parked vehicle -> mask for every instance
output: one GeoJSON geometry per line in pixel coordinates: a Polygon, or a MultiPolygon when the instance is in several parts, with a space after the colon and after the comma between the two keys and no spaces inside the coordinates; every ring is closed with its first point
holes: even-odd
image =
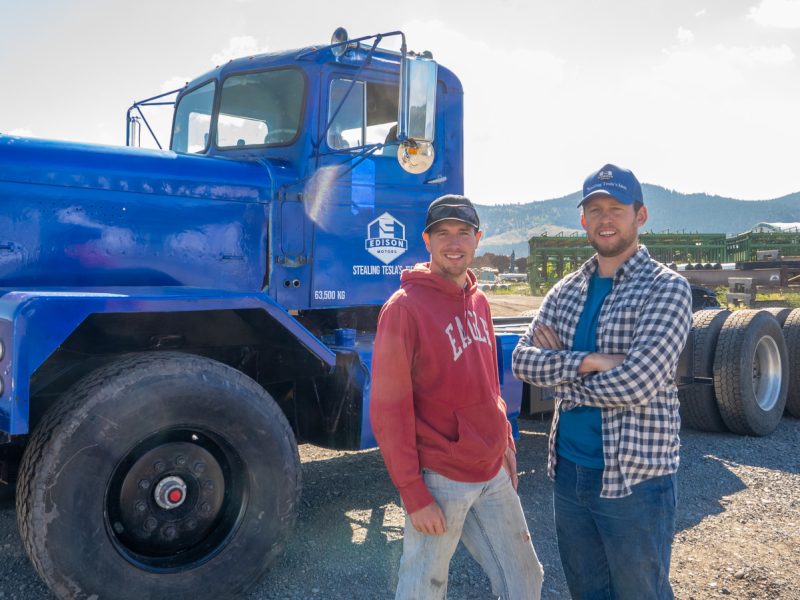
{"type": "MultiPolygon", "coordinates": [[[[301,478],[297,441],[345,450],[375,446],[368,418],[371,352],[379,307],[398,285],[401,269],[428,258],[421,238],[427,205],[442,193],[463,193],[462,88],[457,77],[426,54],[408,52],[402,31],[351,39],[338,29],[331,44],[236,59],[196,78],[177,92],[169,151],[111,147],[0,136],[0,478],[11,485],[18,477],[17,508],[22,542],[37,571],[58,598],[239,598],[279,553],[297,515],[301,478]],[[400,52],[381,48],[386,38],[400,38],[400,52]]],[[[137,139],[145,126],[142,101],[129,110],[129,139],[137,139]]]]}

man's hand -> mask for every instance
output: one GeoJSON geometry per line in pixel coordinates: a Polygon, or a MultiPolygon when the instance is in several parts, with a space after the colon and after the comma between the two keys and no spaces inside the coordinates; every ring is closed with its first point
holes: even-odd
{"type": "Polygon", "coordinates": [[[445,515],[437,503],[434,502],[418,510],[409,514],[413,527],[421,533],[428,535],[442,535],[447,531],[445,515]]]}
{"type": "Polygon", "coordinates": [[[533,335],[533,341],[536,346],[543,349],[556,350],[563,350],[563,345],[556,331],[550,326],[543,324],[539,324],[534,328],[533,335]]]}
{"type": "Polygon", "coordinates": [[[503,467],[507,472],[511,480],[514,490],[517,490],[518,486],[518,481],[516,461],[516,455],[510,446],[506,448],[503,460],[503,467]]]}
{"type": "Polygon", "coordinates": [[[602,372],[610,370],[620,365],[625,361],[625,354],[614,354],[592,353],[583,358],[577,373],[602,372]]]}

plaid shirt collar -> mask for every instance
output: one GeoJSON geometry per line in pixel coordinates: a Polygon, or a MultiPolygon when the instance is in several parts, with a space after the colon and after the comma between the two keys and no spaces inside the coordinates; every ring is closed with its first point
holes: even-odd
{"type": "MultiPolygon", "coordinates": [[[[614,275],[613,284],[617,285],[627,278],[636,278],[642,270],[650,266],[651,260],[649,253],[645,245],[639,244],[637,252],[627,259],[619,268],[614,275]]],[[[599,265],[596,253],[580,267],[579,272],[584,280],[584,285],[588,285],[588,282],[597,270],[599,265]]]]}

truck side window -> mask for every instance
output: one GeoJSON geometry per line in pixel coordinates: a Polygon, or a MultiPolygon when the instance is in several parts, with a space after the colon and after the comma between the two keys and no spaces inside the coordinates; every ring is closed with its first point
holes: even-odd
{"type": "Polygon", "coordinates": [[[294,69],[282,69],[256,73],[234,75],[223,81],[216,135],[217,146],[223,148],[238,148],[255,146],[287,144],[293,141],[299,131],[304,93],[305,81],[301,72],[294,69]]]}
{"type": "Polygon", "coordinates": [[[171,147],[173,151],[183,153],[201,153],[205,151],[208,145],[208,138],[210,129],[214,95],[216,85],[214,81],[210,81],[183,96],[178,104],[175,115],[171,147]]]}
{"type": "Polygon", "coordinates": [[[335,79],[331,81],[328,106],[328,121],[336,114],[328,130],[327,139],[328,146],[333,149],[342,149],[359,147],[368,144],[385,143],[390,136],[393,127],[396,132],[398,109],[398,86],[373,82],[356,81],[348,95],[346,95],[351,86],[352,80],[344,79],[335,79]]]}

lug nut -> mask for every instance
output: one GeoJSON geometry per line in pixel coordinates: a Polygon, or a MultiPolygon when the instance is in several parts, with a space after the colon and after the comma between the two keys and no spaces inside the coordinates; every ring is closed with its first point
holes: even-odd
{"type": "Polygon", "coordinates": [[[211,505],[207,502],[203,502],[200,506],[199,508],[202,513],[207,513],[211,511],[211,505]]]}
{"type": "Polygon", "coordinates": [[[194,470],[197,474],[201,474],[205,471],[206,467],[205,463],[201,462],[197,462],[194,466],[194,470]]]}
{"type": "Polygon", "coordinates": [[[215,485],[213,481],[211,480],[206,480],[203,482],[203,486],[205,490],[209,491],[209,492],[214,490],[215,489],[215,485]]]}
{"type": "Polygon", "coordinates": [[[195,519],[190,519],[186,521],[185,526],[187,530],[193,530],[197,527],[197,523],[195,519]]]}
{"type": "Polygon", "coordinates": [[[161,473],[165,470],[166,466],[164,462],[159,460],[154,463],[153,468],[157,473],[161,473]]]}
{"type": "Polygon", "coordinates": [[[175,537],[177,533],[177,532],[175,528],[176,527],[170,526],[166,528],[165,528],[163,532],[165,538],[170,539],[176,538],[175,537]]]}
{"type": "Polygon", "coordinates": [[[175,463],[180,466],[181,466],[185,465],[187,458],[183,455],[179,455],[175,457],[175,463]]]}
{"type": "Polygon", "coordinates": [[[116,522],[112,525],[114,529],[117,534],[122,534],[124,531],[124,527],[121,522],[116,522]]]}
{"type": "Polygon", "coordinates": [[[145,479],[141,479],[143,480],[140,480],[138,485],[140,489],[145,490],[149,488],[151,484],[150,480],[145,479]]]}
{"type": "Polygon", "coordinates": [[[150,517],[145,520],[144,524],[144,528],[148,531],[152,531],[156,528],[158,524],[157,520],[153,517],[150,517]]]}
{"type": "Polygon", "coordinates": [[[146,506],[145,502],[141,501],[138,501],[135,505],[136,510],[139,512],[143,512],[146,510],[146,506]]]}

